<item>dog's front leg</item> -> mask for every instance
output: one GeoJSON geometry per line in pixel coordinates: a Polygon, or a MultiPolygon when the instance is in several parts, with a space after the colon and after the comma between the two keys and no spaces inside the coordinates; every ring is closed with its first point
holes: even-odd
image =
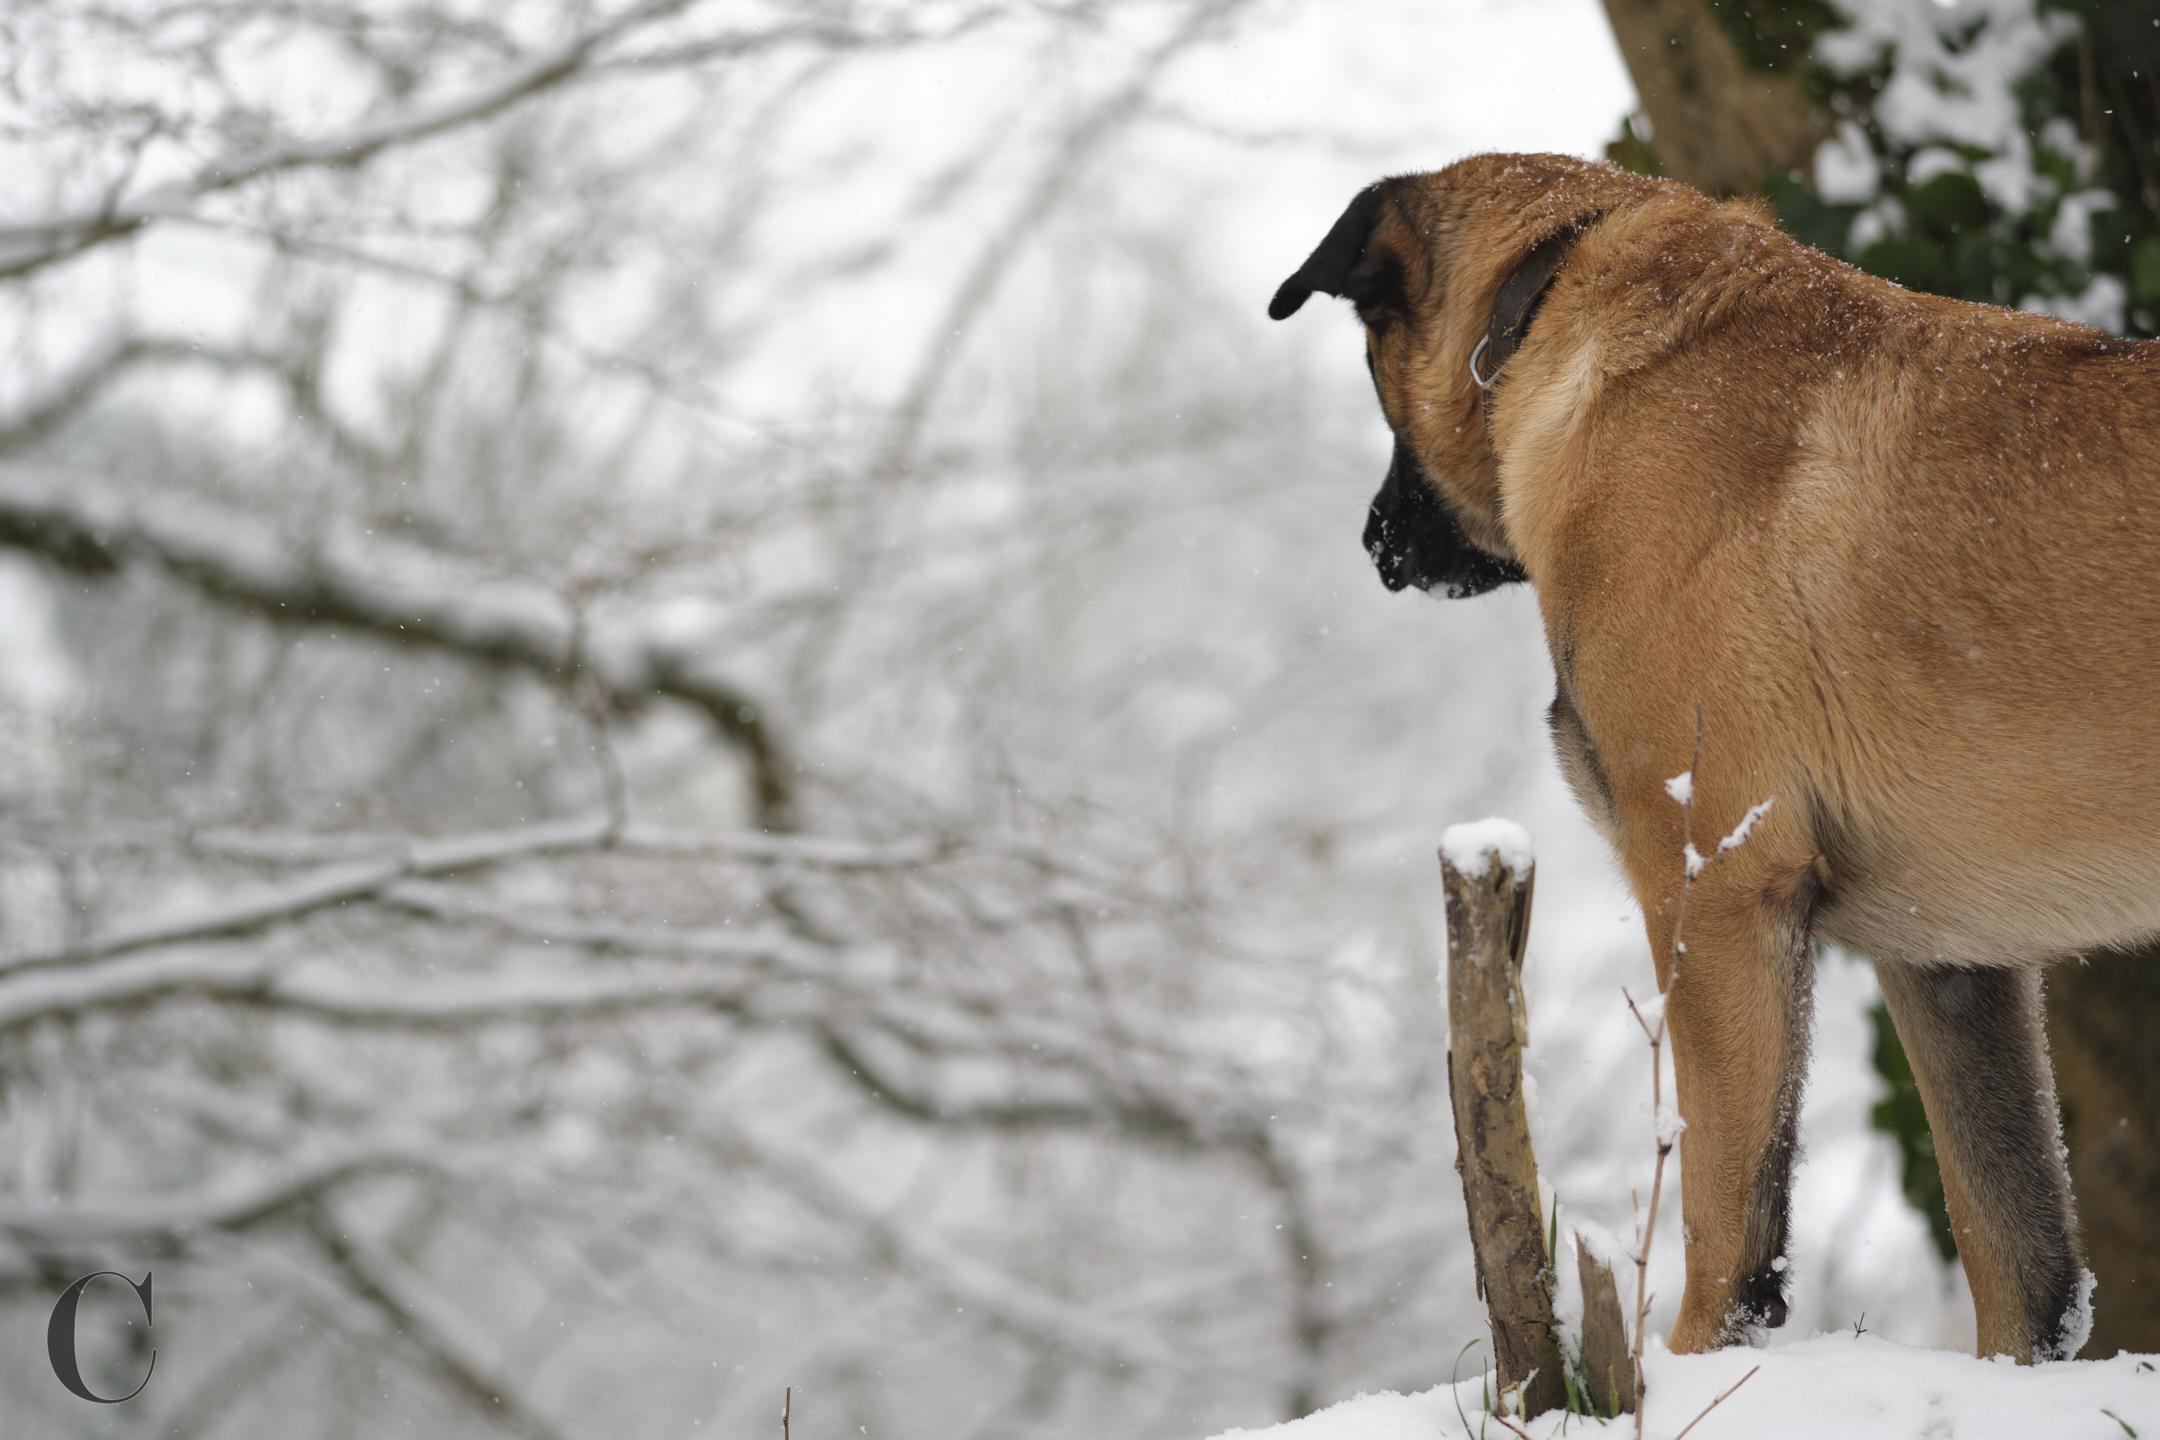
{"type": "Polygon", "coordinates": [[[1683,1134],[1680,1139],[1686,1286],[1669,1345],[1677,1352],[1698,1352],[1745,1338],[1756,1326],[1781,1324],[1785,1318],[1790,1184],[1807,1050],[1813,979],[1806,923],[1812,889],[1805,865],[1778,865],[1772,842],[1757,851],[1753,843],[1711,862],[1682,896],[1668,884],[1661,898],[1644,905],[1666,1006],[1683,1134]]]}

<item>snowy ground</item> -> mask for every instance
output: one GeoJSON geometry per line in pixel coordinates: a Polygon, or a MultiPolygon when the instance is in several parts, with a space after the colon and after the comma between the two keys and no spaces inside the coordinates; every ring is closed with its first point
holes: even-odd
{"type": "MultiPolygon", "coordinates": [[[[1765,1350],[1736,1349],[1698,1357],[1653,1353],[1646,1361],[1650,1383],[1645,1435],[1670,1440],[1754,1367],[1761,1367],[1691,1432],[1702,1440],[1917,1440],[2110,1440],[2160,1434],[2160,1361],[2130,1355],[2027,1367],[1849,1334],[1823,1335],[1765,1350]]],[[[1359,1397],[1284,1426],[1224,1434],[1273,1440],[1427,1440],[1463,1436],[1504,1437],[1509,1430],[1484,1414],[1487,1378],[1480,1376],[1413,1395],[1384,1394],[1359,1397]]],[[[1557,1411],[1521,1427],[1539,1440],[1564,1433],[1596,1433],[1601,1427],[1557,1411]]],[[[1632,1422],[1624,1418],[1609,1433],[1632,1434],[1632,1422]]]]}

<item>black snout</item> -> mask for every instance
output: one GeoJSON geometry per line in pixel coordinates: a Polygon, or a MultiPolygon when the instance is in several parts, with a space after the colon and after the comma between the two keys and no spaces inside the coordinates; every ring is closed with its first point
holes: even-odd
{"type": "Polygon", "coordinates": [[[1387,491],[1385,485],[1371,505],[1363,535],[1364,547],[1375,566],[1386,589],[1392,592],[1400,591],[1410,583],[1407,552],[1395,543],[1385,503],[1387,491]]]}
{"type": "Polygon", "coordinates": [[[1482,594],[1501,585],[1528,579],[1517,565],[1491,556],[1470,543],[1406,446],[1398,441],[1386,478],[1372,503],[1362,539],[1385,587],[1392,592],[1412,586],[1450,599],[1482,594]]]}

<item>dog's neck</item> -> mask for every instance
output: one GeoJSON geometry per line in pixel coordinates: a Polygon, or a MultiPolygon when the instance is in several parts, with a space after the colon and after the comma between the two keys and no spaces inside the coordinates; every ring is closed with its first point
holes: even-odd
{"type": "Polygon", "coordinates": [[[1483,407],[1489,427],[1495,386],[1507,361],[1518,351],[1545,297],[1584,229],[1595,221],[1594,215],[1572,224],[1539,242],[1503,281],[1496,296],[1487,333],[1473,352],[1470,363],[1471,377],[1483,393],[1483,407]]]}

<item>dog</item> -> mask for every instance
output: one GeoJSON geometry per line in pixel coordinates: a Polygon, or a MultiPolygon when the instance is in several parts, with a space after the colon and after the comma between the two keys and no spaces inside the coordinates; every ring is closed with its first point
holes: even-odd
{"type": "Polygon", "coordinates": [[[1786,1317],[1789,1194],[1811,1019],[1814,940],[1870,957],[1923,1095],[1976,1313],[1978,1352],[2037,1361],[2076,1354],[2091,1315],[2042,1024],[2042,969],[2048,961],[2160,934],[2160,348],[2048,317],[1912,293],[1794,241],[1761,206],[1559,155],[1482,155],[1436,173],[1383,180],[1358,195],[1269,305],[1282,320],[1316,291],[1352,301],[1395,452],[1364,533],[1385,584],[1462,596],[1521,581],[1534,587],[1557,680],[1550,727],[1569,785],[1617,854],[1643,913],[1671,1037],[1680,1114],[1687,1283],[1669,1344],[1685,1353],[1750,1339],[1786,1317]]]}

